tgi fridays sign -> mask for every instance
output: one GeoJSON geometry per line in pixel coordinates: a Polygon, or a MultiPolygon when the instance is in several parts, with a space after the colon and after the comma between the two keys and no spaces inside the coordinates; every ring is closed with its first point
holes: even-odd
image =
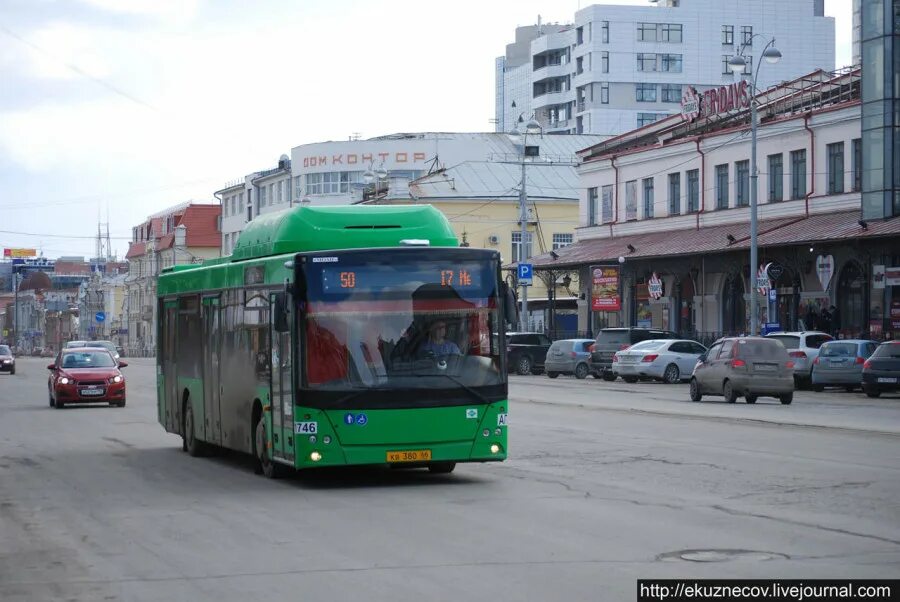
{"type": "Polygon", "coordinates": [[[392,161],[397,164],[414,163],[420,163],[426,161],[426,153],[422,152],[404,152],[353,153],[344,153],[325,155],[318,155],[303,157],[302,162],[304,168],[325,166],[368,165],[377,161],[381,162],[392,161]]]}
{"type": "Polygon", "coordinates": [[[736,109],[746,108],[750,107],[750,96],[749,85],[745,79],[739,82],[707,90],[700,94],[693,86],[688,86],[683,95],[681,103],[681,113],[684,121],[692,121],[700,117],[707,117],[723,114],[736,109]]]}

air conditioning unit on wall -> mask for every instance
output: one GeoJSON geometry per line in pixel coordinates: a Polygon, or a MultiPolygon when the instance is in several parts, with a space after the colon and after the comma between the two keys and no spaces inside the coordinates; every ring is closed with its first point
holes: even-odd
{"type": "Polygon", "coordinates": [[[488,243],[491,245],[495,245],[499,244],[500,240],[499,236],[495,234],[491,234],[488,238],[488,243]]]}

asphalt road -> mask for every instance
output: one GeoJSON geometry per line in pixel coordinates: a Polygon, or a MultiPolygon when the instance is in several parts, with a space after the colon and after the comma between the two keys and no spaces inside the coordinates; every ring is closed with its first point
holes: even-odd
{"type": "Polygon", "coordinates": [[[539,377],[512,377],[510,412],[510,459],[502,464],[460,465],[452,475],[431,475],[425,471],[339,470],[271,482],[253,474],[249,459],[233,455],[196,459],[180,452],[180,439],[165,433],[156,421],[154,367],[150,360],[129,360],[127,408],[88,407],[53,410],[47,405],[45,360],[21,359],[16,376],[0,375],[0,601],[318,600],[420,601],[443,600],[634,600],[636,578],[691,577],[732,578],[897,577],[900,550],[900,398],[869,399],[858,393],[799,393],[790,407],[762,400],[756,405],[687,402],[687,387],[539,377]]]}

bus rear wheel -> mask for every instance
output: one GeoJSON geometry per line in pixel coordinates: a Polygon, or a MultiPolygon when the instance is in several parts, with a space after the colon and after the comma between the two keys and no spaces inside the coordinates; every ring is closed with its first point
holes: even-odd
{"type": "Polygon", "coordinates": [[[429,471],[434,474],[447,474],[451,473],[455,469],[456,463],[454,462],[435,462],[428,465],[429,471]]]}

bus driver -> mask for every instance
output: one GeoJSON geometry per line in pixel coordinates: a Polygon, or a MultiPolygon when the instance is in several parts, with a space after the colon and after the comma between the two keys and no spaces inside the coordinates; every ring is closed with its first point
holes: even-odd
{"type": "Polygon", "coordinates": [[[452,355],[461,355],[461,352],[456,343],[446,340],[446,336],[447,326],[445,321],[441,320],[436,320],[430,326],[427,340],[421,345],[421,352],[426,354],[430,353],[438,357],[452,355]]]}

